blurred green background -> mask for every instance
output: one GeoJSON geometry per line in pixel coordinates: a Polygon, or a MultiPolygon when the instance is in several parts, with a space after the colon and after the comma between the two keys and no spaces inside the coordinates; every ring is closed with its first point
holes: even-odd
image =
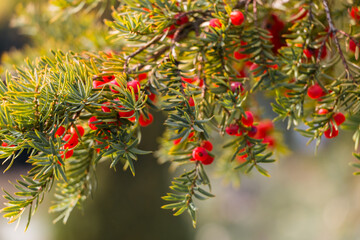
{"type": "MultiPolygon", "coordinates": [[[[353,160],[351,154],[353,147],[350,134],[342,131],[336,140],[323,141],[317,154],[314,156],[314,145],[306,146],[306,139],[296,133],[284,131],[285,141],[293,153],[280,157],[278,162],[270,167],[271,178],[266,178],[256,173],[249,176],[241,176],[241,187],[234,187],[211,169],[217,166],[208,166],[216,198],[198,203],[199,211],[198,228],[194,230],[187,215],[173,217],[169,211],[161,210],[160,206],[165,203],[159,198],[167,193],[172,174],[167,164],[159,165],[154,157],[150,156],[141,157],[136,165],[137,175],[134,179],[128,172],[119,171],[115,172],[105,163],[98,167],[98,187],[92,199],[87,201],[83,212],[75,210],[66,225],[50,223],[56,216],[47,214],[47,208],[52,199],[50,193],[32,220],[28,231],[23,233],[25,218],[15,232],[15,224],[7,225],[5,219],[0,219],[0,240],[72,240],[125,239],[138,240],[142,239],[173,240],[181,239],[198,240],[323,240],[348,240],[360,239],[360,179],[352,175],[353,169],[347,164],[353,160]]],[[[1,72],[11,68],[11,64],[20,64],[25,57],[33,58],[49,53],[48,49],[75,50],[97,50],[116,49],[116,45],[108,42],[105,37],[107,31],[100,20],[109,15],[106,11],[100,17],[90,14],[75,14],[64,20],[51,21],[55,12],[42,1],[13,1],[0,1],[0,28],[1,72]]],[[[160,114],[155,114],[155,123],[152,127],[143,129],[142,149],[156,150],[158,144],[153,140],[161,136],[163,119],[160,114]]],[[[19,175],[27,170],[27,165],[19,163],[6,174],[0,174],[0,186],[10,191],[13,189],[7,180],[14,181],[19,175]]],[[[215,147],[219,151],[224,140],[220,139],[215,147]]],[[[285,129],[280,123],[277,129],[285,129]]],[[[220,164],[220,158],[213,165],[220,164]]]]}

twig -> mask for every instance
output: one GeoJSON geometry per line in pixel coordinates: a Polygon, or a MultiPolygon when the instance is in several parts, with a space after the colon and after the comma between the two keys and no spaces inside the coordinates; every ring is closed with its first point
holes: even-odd
{"type": "Polygon", "coordinates": [[[360,48],[360,42],[349,34],[345,32],[342,30],[337,30],[337,32],[347,37],[351,40],[360,48]]]}
{"type": "Polygon", "coordinates": [[[153,44],[159,41],[163,36],[163,34],[156,36],[150,41],[145,45],[126,57],[125,60],[124,68],[124,72],[128,72],[127,68],[128,68],[129,63],[131,59],[132,58],[139,54],[143,51],[148,48],[153,44]]]}
{"type": "Polygon", "coordinates": [[[254,17],[253,15],[254,19],[254,23],[256,27],[258,26],[257,19],[258,21],[257,16],[257,0],[253,0],[253,13],[254,17]]]}
{"type": "Polygon", "coordinates": [[[340,45],[338,38],[336,35],[337,30],[338,31],[335,27],[332,20],[330,11],[327,0],[322,0],[324,8],[326,13],[326,17],[329,25],[329,30],[328,34],[333,34],[334,36],[334,38],[335,44],[339,53],[340,57],[345,68],[345,71],[347,75],[347,77],[353,80],[353,77],[351,73],[348,65],[341,48],[340,45]]]}

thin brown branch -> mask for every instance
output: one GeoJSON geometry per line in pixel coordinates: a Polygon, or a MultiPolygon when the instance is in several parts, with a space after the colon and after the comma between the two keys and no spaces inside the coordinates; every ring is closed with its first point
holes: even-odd
{"type": "Polygon", "coordinates": [[[138,49],[134,52],[126,57],[125,60],[124,68],[124,72],[128,72],[127,68],[128,68],[129,63],[131,59],[132,58],[144,51],[144,50],[148,48],[153,44],[159,41],[163,36],[163,34],[156,36],[150,41],[146,44],[138,49]]]}
{"type": "Polygon", "coordinates": [[[347,62],[344,56],[342,49],[341,49],[338,37],[336,36],[336,32],[338,31],[335,27],[333,21],[331,17],[330,9],[327,0],[322,0],[326,15],[327,20],[329,25],[329,34],[333,34],[334,36],[334,41],[343,64],[344,65],[346,74],[348,78],[353,79],[353,77],[351,73],[347,62]]]}
{"type": "Polygon", "coordinates": [[[351,40],[356,44],[356,46],[360,48],[360,41],[359,41],[355,38],[351,36],[351,35],[347,33],[342,30],[338,30],[336,31],[342,35],[346,36],[347,37],[351,40]]]}

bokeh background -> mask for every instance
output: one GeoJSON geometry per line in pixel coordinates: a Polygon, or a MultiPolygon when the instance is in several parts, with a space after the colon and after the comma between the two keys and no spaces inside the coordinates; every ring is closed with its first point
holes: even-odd
{"type": "MultiPolygon", "coordinates": [[[[169,165],[160,163],[151,155],[140,158],[136,165],[137,176],[133,178],[129,172],[113,171],[106,163],[98,167],[98,187],[92,199],[88,200],[84,207],[84,211],[75,210],[65,226],[61,223],[51,224],[56,215],[47,214],[47,208],[52,200],[49,194],[33,219],[27,232],[24,231],[25,218],[15,230],[16,224],[8,225],[5,219],[0,218],[0,240],[73,240],[124,239],[139,240],[146,239],[169,240],[185,239],[194,240],[349,240],[360,239],[360,178],[352,175],[354,169],[347,164],[354,161],[351,153],[354,148],[350,133],[342,131],[336,139],[323,141],[316,155],[314,144],[306,145],[306,139],[295,132],[287,131],[282,123],[276,123],[277,130],[285,135],[284,141],[290,150],[288,154],[279,156],[279,161],[268,168],[271,177],[267,178],[257,173],[240,177],[240,186],[219,175],[215,166],[207,166],[212,181],[215,198],[197,204],[199,208],[198,228],[193,230],[189,216],[172,217],[171,212],[159,208],[165,203],[159,198],[167,193],[173,172],[169,171],[169,165]]],[[[109,17],[109,10],[99,13],[76,14],[67,17],[56,15],[56,9],[49,7],[46,1],[13,0],[0,1],[0,42],[1,62],[0,73],[11,69],[13,64],[20,65],[26,56],[33,60],[36,56],[49,55],[49,49],[74,50],[103,50],[117,47],[106,39],[106,28],[102,23],[102,19],[109,17]]],[[[153,127],[144,128],[142,149],[154,150],[158,148],[156,139],[161,136],[164,117],[157,112],[153,127]]],[[[0,175],[0,186],[10,192],[14,190],[9,181],[14,181],[29,169],[23,160],[18,161],[10,171],[0,175]]],[[[219,139],[215,147],[215,151],[221,151],[221,145],[227,139],[219,139]]],[[[262,103],[266,110],[269,103],[263,98],[262,103]]],[[[220,164],[218,158],[213,165],[220,164]]],[[[272,116],[270,110],[267,115],[272,116]]]]}

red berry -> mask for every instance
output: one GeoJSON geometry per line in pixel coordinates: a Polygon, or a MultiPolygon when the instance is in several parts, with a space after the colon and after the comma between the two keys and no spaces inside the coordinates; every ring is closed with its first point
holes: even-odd
{"type": "Polygon", "coordinates": [[[314,54],[314,52],[308,48],[307,48],[303,50],[304,55],[308,58],[311,58],[314,54]]]}
{"type": "Polygon", "coordinates": [[[103,76],[102,78],[105,83],[109,82],[115,79],[115,76],[113,75],[109,76],[103,76]]]}
{"type": "Polygon", "coordinates": [[[329,111],[326,109],[319,109],[317,113],[320,115],[326,115],[329,111]]]}
{"type": "Polygon", "coordinates": [[[180,137],[179,139],[175,139],[173,142],[174,145],[176,145],[180,143],[181,139],[180,137]]]}
{"type": "Polygon", "coordinates": [[[344,115],[345,114],[343,114],[340,112],[336,113],[333,115],[333,118],[337,125],[341,125],[346,119],[344,115]]]}
{"type": "Polygon", "coordinates": [[[265,138],[269,131],[270,132],[274,127],[272,122],[269,118],[268,120],[264,120],[260,122],[257,126],[257,131],[256,138],[261,139],[265,138]]]}
{"type": "Polygon", "coordinates": [[[204,160],[200,162],[203,162],[201,163],[205,165],[209,165],[214,161],[214,157],[210,155],[208,155],[208,157],[204,160]]]}
{"type": "Polygon", "coordinates": [[[313,84],[315,85],[310,86],[307,91],[308,96],[313,99],[317,99],[322,96],[323,96],[324,91],[323,90],[318,84],[313,84]]]}
{"type": "MultiPolygon", "coordinates": [[[[109,107],[105,106],[101,106],[102,111],[105,112],[111,112],[111,109],[109,107]]],[[[110,105],[110,103],[108,102],[103,103],[106,105],[110,105]]]]}
{"type": "MultiPolygon", "coordinates": [[[[1,146],[4,147],[8,147],[9,146],[8,143],[4,142],[2,142],[1,146]]],[[[15,145],[10,145],[10,147],[15,147],[15,145]]]]}
{"type": "Polygon", "coordinates": [[[154,102],[156,97],[156,94],[152,93],[151,92],[148,96],[149,99],[154,102]]]}
{"type": "MultiPolygon", "coordinates": [[[[322,49],[320,58],[323,59],[327,56],[327,52],[326,47],[323,47],[322,49]]],[[[315,51],[316,57],[317,57],[320,51],[320,49],[316,49],[315,51]]]]}
{"type": "Polygon", "coordinates": [[[193,78],[189,78],[181,77],[181,79],[184,83],[185,82],[192,84],[197,80],[193,78]]]}
{"type": "Polygon", "coordinates": [[[145,115],[140,115],[139,120],[139,122],[140,126],[145,127],[149,125],[153,122],[153,115],[150,113],[148,113],[148,117],[150,118],[146,118],[145,115]]]}
{"type": "Polygon", "coordinates": [[[236,136],[242,136],[243,135],[243,131],[241,129],[240,131],[240,127],[238,131],[235,135],[236,136]]]}
{"type": "Polygon", "coordinates": [[[129,111],[121,111],[117,114],[119,114],[119,117],[124,118],[128,118],[132,116],[133,116],[134,112],[133,110],[129,111]]]}
{"type": "MultiPolygon", "coordinates": [[[[115,80],[110,81],[109,83],[118,87],[120,87],[119,83],[114,79],[115,80]]],[[[110,90],[114,93],[119,93],[119,91],[115,90],[115,88],[111,86],[110,85],[110,90]]]]}
{"type": "Polygon", "coordinates": [[[248,136],[250,137],[254,137],[256,135],[257,131],[257,127],[253,126],[252,126],[250,130],[248,132],[248,136]]]}
{"type": "Polygon", "coordinates": [[[127,82],[127,87],[130,91],[131,89],[135,92],[133,93],[138,93],[139,89],[141,86],[140,87],[140,82],[137,80],[133,80],[129,82],[127,82]]]}
{"type": "Polygon", "coordinates": [[[209,154],[208,153],[206,149],[202,147],[197,147],[193,150],[192,154],[193,158],[198,161],[203,161],[207,159],[209,154]]]}
{"type": "Polygon", "coordinates": [[[55,133],[55,137],[58,137],[63,135],[65,131],[66,130],[64,126],[60,126],[55,133]]]}
{"type": "Polygon", "coordinates": [[[357,23],[360,19],[360,16],[358,7],[353,6],[351,9],[350,14],[350,15],[357,23]]]}
{"type": "Polygon", "coordinates": [[[188,15],[183,15],[183,13],[179,13],[174,16],[176,20],[176,24],[178,25],[182,25],[188,23],[189,21],[188,17],[186,16],[188,15]]]}
{"type": "Polygon", "coordinates": [[[236,93],[241,92],[245,91],[244,90],[244,88],[242,84],[243,83],[238,82],[231,82],[230,86],[231,90],[233,93],[238,92],[236,93]]]}
{"type": "Polygon", "coordinates": [[[141,73],[140,75],[139,73],[137,80],[140,81],[147,79],[147,73],[141,73]]]}
{"type": "Polygon", "coordinates": [[[250,126],[253,125],[254,120],[252,112],[248,111],[245,112],[245,118],[244,115],[241,119],[242,124],[246,126],[250,126]]]}
{"type": "Polygon", "coordinates": [[[326,128],[328,129],[324,131],[324,134],[326,138],[333,138],[337,136],[339,131],[338,130],[334,125],[330,128],[331,127],[326,128]]]}
{"type": "Polygon", "coordinates": [[[195,104],[194,100],[191,96],[188,101],[188,102],[190,106],[190,107],[194,107],[195,105],[195,104]]]}
{"type": "MultiPolygon", "coordinates": [[[[83,136],[85,132],[84,128],[80,125],[76,125],[76,127],[81,137],[82,136],[83,136]]],[[[75,128],[73,127],[70,128],[70,133],[73,135],[77,135],[75,136],[79,137],[77,133],[75,128]]]]}
{"type": "Polygon", "coordinates": [[[244,49],[239,49],[239,51],[235,51],[234,54],[234,58],[238,60],[245,59],[247,56],[247,54],[244,54],[240,52],[244,49]]]}
{"type": "Polygon", "coordinates": [[[222,26],[222,24],[219,19],[211,19],[209,23],[210,26],[214,28],[221,28],[222,26]]]}
{"type": "Polygon", "coordinates": [[[227,126],[225,130],[227,134],[232,135],[234,135],[238,133],[239,127],[237,124],[232,124],[228,126],[228,128],[227,126]]]}
{"type": "Polygon", "coordinates": [[[209,141],[203,141],[201,145],[201,147],[202,147],[209,151],[212,151],[213,147],[212,143],[209,141]]]}
{"type": "MultiPolygon", "coordinates": [[[[61,156],[62,160],[65,156],[65,159],[69,158],[73,156],[74,150],[72,149],[70,150],[69,150],[64,154],[66,155],[62,154],[65,152],[63,151],[58,152],[62,155],[61,156]]],[[[61,165],[61,164],[59,161],[58,163],[61,165]]]]}
{"type": "Polygon", "coordinates": [[[231,23],[236,26],[237,26],[241,25],[244,21],[244,16],[242,12],[238,11],[233,11],[233,13],[232,11],[230,15],[231,23]]]}
{"type": "Polygon", "coordinates": [[[188,139],[190,139],[196,134],[193,132],[191,132],[188,137],[188,139]]]}
{"type": "Polygon", "coordinates": [[[93,83],[93,88],[96,89],[101,89],[103,84],[106,84],[104,82],[100,81],[98,81],[94,80],[93,83]]]}
{"type": "Polygon", "coordinates": [[[78,136],[74,134],[65,134],[64,138],[63,139],[66,143],[64,144],[64,148],[73,148],[77,145],[79,141],[78,140],[78,136]]]}
{"type": "Polygon", "coordinates": [[[268,136],[264,137],[264,138],[262,142],[268,144],[269,147],[274,147],[275,145],[275,139],[271,136],[268,136]]]}
{"type": "Polygon", "coordinates": [[[356,45],[355,41],[354,41],[351,39],[350,38],[349,45],[349,49],[353,52],[357,51],[356,50],[356,45]]]}
{"type": "Polygon", "coordinates": [[[253,72],[260,66],[258,64],[254,63],[252,63],[249,69],[250,69],[251,72],[253,72]]]}
{"type": "Polygon", "coordinates": [[[94,116],[92,116],[88,121],[89,126],[92,130],[96,130],[97,128],[95,125],[99,123],[92,123],[99,120],[94,116]]]}
{"type": "MultiPolygon", "coordinates": [[[[171,25],[170,27],[164,29],[163,31],[165,32],[169,31],[167,32],[171,32],[176,29],[175,25],[171,25]]],[[[167,37],[171,39],[175,38],[174,37],[174,33],[170,33],[172,34],[168,34],[167,37]]]]}
{"type": "Polygon", "coordinates": [[[239,163],[243,163],[247,161],[247,159],[246,159],[248,156],[248,154],[243,154],[245,155],[238,155],[237,158],[236,158],[239,163]]]}

